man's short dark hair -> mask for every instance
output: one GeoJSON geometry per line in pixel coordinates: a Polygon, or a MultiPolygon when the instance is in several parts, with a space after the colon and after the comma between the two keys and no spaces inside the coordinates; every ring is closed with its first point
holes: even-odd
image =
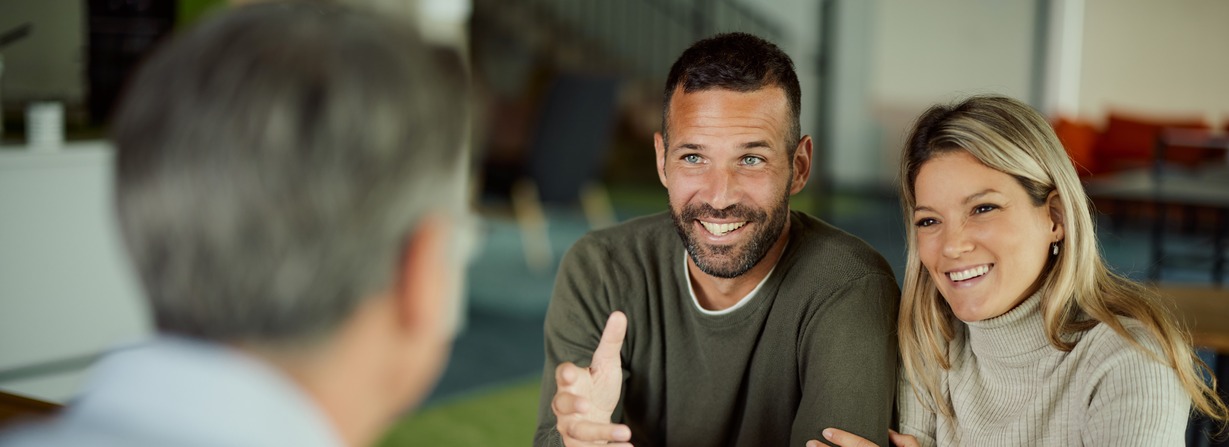
{"type": "Polygon", "coordinates": [[[468,114],[466,76],[455,54],[430,46],[402,22],[330,2],[261,2],[229,11],[160,48],[134,79],[112,130],[116,148],[116,198],[120,227],[161,331],[216,341],[296,345],[321,338],[348,318],[361,301],[390,286],[409,235],[421,217],[432,210],[458,210],[463,207],[465,153],[462,149],[468,114]]]}
{"type": "Polygon", "coordinates": [[[801,101],[800,86],[791,58],[774,44],[751,34],[738,32],[720,34],[698,41],[682,53],[672,66],[665,84],[662,132],[668,142],[668,129],[669,109],[673,95],[680,84],[685,94],[712,89],[722,89],[740,92],[750,92],[773,86],[781,88],[785,93],[790,109],[790,132],[786,146],[792,151],[801,137],[800,121],[801,101]]]}

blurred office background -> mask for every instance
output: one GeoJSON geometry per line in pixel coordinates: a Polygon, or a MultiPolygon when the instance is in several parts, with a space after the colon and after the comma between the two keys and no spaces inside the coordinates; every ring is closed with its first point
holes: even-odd
{"type": "MultiPolygon", "coordinates": [[[[371,4],[419,23],[434,39],[468,54],[479,100],[474,139],[474,206],[483,221],[483,247],[469,269],[466,322],[441,383],[418,414],[406,417],[384,441],[385,445],[526,445],[535,426],[538,378],[542,372],[542,324],[559,258],[585,231],[667,208],[665,194],[655,175],[651,135],[660,128],[662,85],[671,63],[691,42],[719,31],[744,31],[773,40],[794,58],[803,91],[802,128],[816,140],[816,160],[809,186],[793,200],[793,207],[818,215],[867,240],[903,273],[904,236],[895,193],[897,159],[907,126],[927,106],[979,93],[1001,93],[1027,101],[1052,119],[1098,204],[1101,248],[1117,272],[1162,286],[1198,292],[1204,323],[1229,325],[1229,293],[1222,289],[1229,208],[1229,168],[1225,133],[1229,120],[1229,3],[1222,0],[646,0],[347,0],[371,4]]],[[[0,391],[54,404],[69,401],[100,352],[150,336],[145,310],[116,235],[109,206],[110,148],[105,138],[109,114],[135,65],[164,38],[228,5],[222,0],[2,0],[0,4],[0,337],[0,391]],[[56,104],[66,131],[63,143],[39,141],[37,122],[45,104],[56,104]]],[[[1216,343],[1207,343],[1206,357],[1215,367],[1216,343]]],[[[1191,445],[1209,442],[1193,433],[1191,445]]]]}

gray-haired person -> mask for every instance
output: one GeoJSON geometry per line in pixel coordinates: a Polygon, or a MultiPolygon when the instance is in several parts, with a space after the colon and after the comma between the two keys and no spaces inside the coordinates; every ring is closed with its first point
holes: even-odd
{"type": "Polygon", "coordinates": [[[104,356],[81,395],[54,420],[8,432],[5,445],[314,446],[365,445],[377,441],[389,422],[428,393],[442,368],[453,336],[462,271],[462,241],[466,155],[462,150],[467,111],[465,76],[457,57],[426,45],[408,25],[359,10],[323,2],[271,2],[228,10],[160,48],[135,77],[112,128],[116,147],[116,208],[124,240],[146,292],[159,334],[149,342],[104,356]]]}

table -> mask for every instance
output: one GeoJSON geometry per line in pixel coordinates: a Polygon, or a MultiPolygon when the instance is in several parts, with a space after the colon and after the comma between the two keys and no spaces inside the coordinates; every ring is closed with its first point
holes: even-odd
{"type": "MultiPolygon", "coordinates": [[[[1212,349],[1216,354],[1213,372],[1219,384],[1222,399],[1229,398],[1229,392],[1225,392],[1229,384],[1229,289],[1213,288],[1193,286],[1161,285],[1157,290],[1162,296],[1171,300],[1172,308],[1179,319],[1185,322],[1191,332],[1193,341],[1196,346],[1212,349]]],[[[1218,440],[1209,442],[1201,433],[1214,432],[1219,428],[1205,419],[1191,419],[1187,434],[1188,445],[1212,446],[1220,447],[1229,445],[1229,440],[1218,440]]]]}
{"type": "Polygon", "coordinates": [[[1161,295],[1171,300],[1176,316],[1186,323],[1192,334],[1194,345],[1211,348],[1221,357],[1229,356],[1229,289],[1223,289],[1193,286],[1163,285],[1157,289],[1161,295]]]}

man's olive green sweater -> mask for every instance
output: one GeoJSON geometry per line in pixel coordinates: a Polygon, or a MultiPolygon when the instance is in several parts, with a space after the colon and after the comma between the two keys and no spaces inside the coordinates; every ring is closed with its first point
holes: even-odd
{"type": "Polygon", "coordinates": [[[624,371],[623,393],[612,420],[630,425],[636,446],[802,446],[807,439],[821,439],[821,429],[838,426],[886,446],[896,388],[897,346],[895,331],[899,291],[887,262],[866,243],[815,218],[796,212],[791,214],[789,242],[772,273],[750,300],[730,313],[705,315],[692,299],[685,275],[684,249],[668,213],[644,217],[608,229],[592,232],[574,244],[562,262],[545,322],[545,361],[535,446],[561,446],[550,402],[556,390],[553,371],[562,361],[587,366],[609,313],[618,310],[627,314],[629,326],[621,354],[624,371]]]}

